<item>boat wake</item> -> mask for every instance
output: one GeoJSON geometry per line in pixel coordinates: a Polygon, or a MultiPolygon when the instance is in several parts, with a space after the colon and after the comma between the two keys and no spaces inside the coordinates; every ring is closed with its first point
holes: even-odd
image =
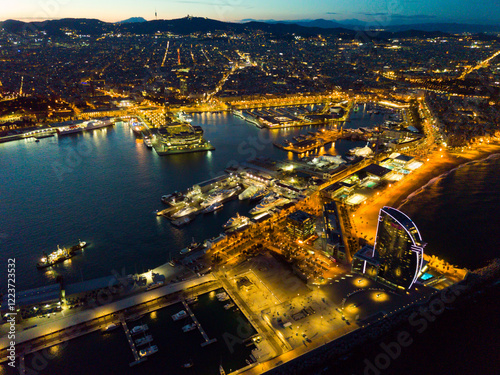
{"type": "Polygon", "coordinates": [[[448,171],[444,172],[440,175],[435,177],[430,180],[424,185],[419,188],[407,196],[396,209],[400,210],[403,206],[409,202],[439,181],[454,173],[464,167],[472,165],[481,163],[486,161],[500,159],[500,153],[496,153],[488,156],[482,159],[472,160],[468,162],[461,164],[454,168],[448,171]]]}

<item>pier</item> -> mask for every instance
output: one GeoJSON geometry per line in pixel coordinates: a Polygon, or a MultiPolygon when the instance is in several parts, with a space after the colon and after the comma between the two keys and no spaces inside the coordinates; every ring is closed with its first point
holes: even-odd
{"type": "Polygon", "coordinates": [[[25,358],[24,354],[19,357],[19,372],[21,375],[25,375],[26,373],[25,358]]]}
{"type": "Polygon", "coordinates": [[[216,342],[217,340],[216,338],[210,339],[199,322],[194,314],[185,300],[182,301],[182,302],[186,310],[191,317],[193,321],[196,325],[205,341],[205,342],[201,343],[202,348],[203,347],[212,343],[216,342]]]}
{"type": "Polygon", "coordinates": [[[305,139],[293,142],[288,142],[287,144],[279,143],[273,143],[274,146],[283,150],[290,151],[299,154],[325,146],[326,144],[334,142],[339,139],[361,140],[366,141],[373,134],[371,133],[362,134],[356,130],[348,129],[335,130],[329,130],[318,132],[314,135],[307,136],[305,139]]]}
{"type": "Polygon", "coordinates": [[[121,324],[124,329],[127,340],[131,348],[133,356],[134,356],[134,361],[129,364],[131,367],[148,359],[147,358],[147,357],[140,358],[140,357],[136,348],[130,332],[124,319],[123,314],[120,319],[121,324]]]}

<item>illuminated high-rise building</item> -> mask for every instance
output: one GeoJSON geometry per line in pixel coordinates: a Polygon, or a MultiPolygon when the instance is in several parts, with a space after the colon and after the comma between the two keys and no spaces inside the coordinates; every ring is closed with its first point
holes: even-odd
{"type": "Polygon", "coordinates": [[[425,247],[417,227],[409,217],[400,211],[390,207],[383,207],[380,211],[379,215],[375,246],[375,251],[380,260],[378,280],[393,287],[409,289],[417,279],[423,265],[423,248],[425,247]]]}
{"type": "Polygon", "coordinates": [[[353,265],[353,271],[364,274],[394,289],[409,289],[417,279],[423,266],[423,250],[425,246],[417,227],[409,217],[399,210],[389,207],[383,207],[380,211],[374,248],[370,251],[369,247],[365,247],[354,256],[353,265]]]}

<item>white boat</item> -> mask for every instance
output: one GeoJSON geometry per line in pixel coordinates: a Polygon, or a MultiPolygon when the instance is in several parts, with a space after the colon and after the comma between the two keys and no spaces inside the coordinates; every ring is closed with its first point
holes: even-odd
{"type": "Polygon", "coordinates": [[[153,339],[152,335],[148,335],[146,336],[135,340],[135,342],[136,346],[140,346],[148,343],[152,341],[153,339]]]}
{"type": "Polygon", "coordinates": [[[97,129],[113,125],[115,124],[109,119],[104,119],[102,120],[97,120],[89,121],[86,126],[85,129],[86,130],[90,130],[97,129]]]}
{"type": "Polygon", "coordinates": [[[258,214],[266,212],[272,209],[272,208],[280,206],[290,202],[290,200],[286,198],[280,197],[271,197],[264,199],[261,203],[248,212],[253,215],[258,215],[258,214]]]}
{"type": "Polygon", "coordinates": [[[148,356],[157,352],[158,352],[158,347],[155,345],[154,345],[147,348],[143,349],[139,351],[139,355],[142,357],[148,356]]]}
{"type": "Polygon", "coordinates": [[[149,137],[145,136],[143,139],[145,144],[148,148],[152,148],[153,147],[151,139],[149,137]]]}
{"type": "Polygon", "coordinates": [[[133,327],[130,331],[130,332],[132,335],[141,333],[147,330],[148,330],[148,328],[147,324],[143,324],[145,325],[141,325],[133,327]]]}
{"type": "Polygon", "coordinates": [[[209,213],[214,212],[223,208],[223,203],[222,203],[218,202],[220,203],[215,203],[205,208],[202,212],[205,214],[209,213]]]}
{"type": "Polygon", "coordinates": [[[185,122],[191,123],[193,120],[192,116],[183,111],[177,113],[177,118],[182,121],[185,122]]]}
{"type": "Polygon", "coordinates": [[[229,309],[235,306],[236,305],[232,302],[230,303],[229,303],[225,305],[224,304],[224,309],[228,310],[229,309]]]}
{"type": "Polygon", "coordinates": [[[185,368],[189,368],[193,366],[193,362],[191,361],[189,362],[188,362],[182,365],[184,366],[181,367],[185,368]]]}
{"type": "Polygon", "coordinates": [[[227,189],[217,190],[208,195],[204,202],[203,201],[200,205],[203,207],[205,207],[213,205],[213,204],[221,202],[235,195],[239,189],[238,188],[234,188],[232,189],[227,189]]]}
{"type": "Polygon", "coordinates": [[[181,310],[181,311],[171,316],[174,321],[177,321],[186,317],[187,317],[187,314],[185,310],[181,310]]]}
{"type": "Polygon", "coordinates": [[[223,293],[218,293],[216,296],[219,301],[224,301],[229,300],[229,297],[227,293],[225,292],[221,292],[223,293]]]}
{"type": "Polygon", "coordinates": [[[179,218],[189,215],[197,211],[198,210],[194,207],[188,206],[184,208],[172,215],[172,217],[179,218]]]}
{"type": "Polygon", "coordinates": [[[57,131],[58,135],[64,135],[76,133],[81,132],[85,129],[84,128],[81,124],[76,124],[78,125],[72,125],[58,128],[57,131]]]}
{"type": "Polygon", "coordinates": [[[261,190],[258,186],[254,185],[250,186],[241,193],[238,195],[239,200],[245,200],[250,198],[251,197],[260,190],[261,190]]]}
{"type": "Polygon", "coordinates": [[[235,217],[231,217],[223,226],[223,229],[228,230],[235,228],[239,228],[250,223],[250,219],[249,218],[245,216],[240,216],[238,212],[235,217]]]}
{"type": "Polygon", "coordinates": [[[163,195],[161,198],[161,202],[167,204],[171,203],[170,202],[170,200],[173,196],[173,194],[169,194],[167,195],[163,195]]]}
{"type": "Polygon", "coordinates": [[[118,324],[112,323],[110,324],[103,329],[102,332],[109,332],[114,330],[118,328],[119,326],[118,324]]]}
{"type": "Polygon", "coordinates": [[[249,198],[251,202],[252,201],[257,200],[263,197],[266,193],[266,189],[261,189],[256,192],[249,198]]]}
{"type": "Polygon", "coordinates": [[[196,329],[197,326],[196,323],[193,323],[186,325],[182,327],[182,331],[184,332],[188,332],[193,330],[196,329]]]}
{"type": "Polygon", "coordinates": [[[200,243],[196,243],[193,236],[193,238],[191,244],[187,247],[182,249],[180,252],[181,255],[187,254],[188,253],[199,248],[201,248],[202,244],[200,243]]]}

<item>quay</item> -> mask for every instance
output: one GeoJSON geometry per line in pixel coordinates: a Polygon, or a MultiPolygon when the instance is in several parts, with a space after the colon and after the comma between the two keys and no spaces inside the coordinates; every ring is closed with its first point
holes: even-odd
{"type": "Polygon", "coordinates": [[[123,315],[121,315],[120,318],[120,322],[122,326],[124,329],[126,337],[132,351],[132,353],[134,357],[134,362],[132,362],[128,365],[131,367],[148,359],[147,358],[147,357],[140,358],[136,348],[129,329],[126,323],[123,315]]]}
{"type": "MultiPolygon", "coordinates": [[[[180,299],[167,300],[166,296],[181,292],[196,287],[207,285],[214,288],[214,275],[210,274],[204,276],[168,285],[128,297],[106,305],[98,306],[39,325],[31,329],[18,332],[16,339],[19,355],[25,355],[101,329],[118,319],[118,313],[124,313],[126,309],[128,313],[146,313],[178,302],[180,299]]],[[[10,344],[7,335],[0,337],[0,363],[7,361],[7,350],[10,344]]]]}
{"type": "Polygon", "coordinates": [[[308,151],[311,151],[317,148],[325,146],[326,144],[334,142],[339,139],[366,140],[371,136],[371,133],[361,134],[356,130],[347,129],[335,130],[324,130],[323,130],[307,137],[305,139],[293,142],[283,143],[273,143],[274,146],[283,150],[292,152],[297,154],[301,154],[308,151]]]}
{"type": "Polygon", "coordinates": [[[205,342],[201,343],[201,347],[207,346],[208,345],[217,341],[217,339],[216,338],[210,339],[199,322],[194,314],[185,300],[181,300],[185,308],[195,324],[198,328],[205,341],[205,342]]]}
{"type": "Polygon", "coordinates": [[[172,221],[174,226],[179,219],[183,219],[187,217],[191,220],[203,211],[207,206],[205,202],[209,197],[211,193],[218,192],[220,196],[216,203],[224,203],[230,200],[237,199],[238,195],[243,189],[239,179],[229,174],[224,174],[208,180],[201,182],[182,192],[178,193],[178,201],[166,202],[162,202],[170,206],[168,208],[158,211],[156,216],[163,216],[172,221]],[[224,194],[223,190],[230,190],[233,189],[232,194],[224,194]],[[175,215],[183,210],[188,211],[181,215],[175,215]],[[188,204],[186,198],[189,198],[190,202],[188,204]]]}

